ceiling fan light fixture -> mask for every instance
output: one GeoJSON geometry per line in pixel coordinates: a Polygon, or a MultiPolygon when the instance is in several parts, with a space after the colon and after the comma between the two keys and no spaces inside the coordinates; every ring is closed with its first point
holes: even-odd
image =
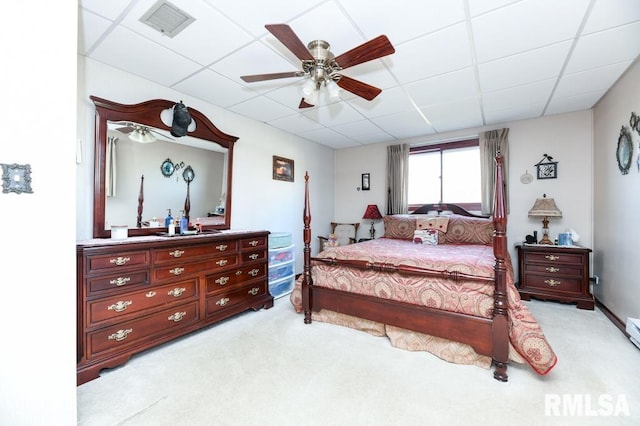
{"type": "Polygon", "coordinates": [[[149,128],[142,127],[137,128],[129,134],[129,139],[134,142],[141,143],[151,143],[157,140],[155,136],[147,129],[149,128]]]}
{"type": "Polygon", "coordinates": [[[332,101],[336,101],[340,99],[340,93],[341,91],[339,87],[335,81],[331,80],[327,80],[325,83],[329,96],[330,100],[332,101]]]}

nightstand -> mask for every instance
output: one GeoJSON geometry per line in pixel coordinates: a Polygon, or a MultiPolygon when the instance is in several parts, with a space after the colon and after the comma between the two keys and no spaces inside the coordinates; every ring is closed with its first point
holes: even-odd
{"type": "Polygon", "coordinates": [[[587,248],[574,246],[570,247],[539,245],[517,245],[519,270],[519,281],[517,285],[522,300],[528,300],[532,297],[545,300],[551,300],[568,303],[577,303],[577,308],[593,310],[595,303],[594,299],[589,290],[589,255],[591,250],[587,248]]]}

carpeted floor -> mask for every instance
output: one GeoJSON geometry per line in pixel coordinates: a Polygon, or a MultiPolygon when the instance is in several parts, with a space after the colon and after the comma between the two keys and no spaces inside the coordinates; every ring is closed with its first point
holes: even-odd
{"type": "Polygon", "coordinates": [[[492,371],[476,367],[450,364],[426,353],[415,353],[392,348],[386,339],[341,327],[317,322],[305,326],[301,315],[295,313],[287,297],[277,299],[273,309],[247,313],[135,356],[124,366],[103,372],[102,377],[78,387],[78,421],[80,425],[445,425],[640,425],[640,382],[636,368],[640,366],[640,353],[600,311],[580,311],[573,305],[536,301],[527,302],[560,359],[557,365],[547,376],[538,376],[527,366],[509,365],[509,383],[500,383],[492,378],[492,371]]]}

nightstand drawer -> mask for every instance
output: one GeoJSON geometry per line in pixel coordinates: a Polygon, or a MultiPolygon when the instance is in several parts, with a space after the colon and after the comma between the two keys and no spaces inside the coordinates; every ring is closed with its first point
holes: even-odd
{"type": "Polygon", "coordinates": [[[549,264],[562,263],[566,264],[583,265],[583,256],[579,254],[575,254],[558,252],[553,252],[543,253],[537,252],[531,253],[527,252],[524,256],[524,261],[527,263],[532,262],[549,264]]]}
{"type": "Polygon", "coordinates": [[[531,273],[537,273],[569,276],[577,278],[582,278],[582,266],[577,266],[562,264],[539,264],[529,263],[524,265],[525,267],[524,274],[531,273]]]}
{"type": "Polygon", "coordinates": [[[542,289],[546,291],[560,292],[579,293],[581,290],[582,278],[568,278],[557,276],[526,274],[525,276],[526,288],[535,288],[542,289]]]}

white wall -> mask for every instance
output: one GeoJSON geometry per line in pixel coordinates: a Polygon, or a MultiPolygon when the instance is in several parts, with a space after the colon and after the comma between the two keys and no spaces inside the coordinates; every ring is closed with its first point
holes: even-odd
{"type": "MultiPolygon", "coordinates": [[[[510,210],[508,217],[508,237],[514,268],[517,274],[517,258],[513,245],[524,240],[525,236],[536,230],[541,237],[542,220],[528,218],[527,214],[536,199],[546,193],[548,197],[553,197],[563,213],[562,219],[550,219],[549,227],[551,239],[570,226],[581,236],[579,243],[587,247],[593,247],[592,221],[593,217],[592,164],[592,124],[591,111],[581,111],[535,119],[510,122],[501,126],[452,132],[404,141],[411,144],[459,139],[477,135],[483,131],[501,127],[509,127],[510,152],[509,156],[510,210]],[[520,182],[520,176],[527,170],[535,176],[535,164],[542,159],[544,153],[551,155],[558,164],[558,179],[535,180],[526,186],[520,182]]],[[[345,222],[362,221],[361,217],[367,204],[377,203],[382,213],[386,210],[386,143],[336,151],[336,219],[345,222]],[[371,191],[357,192],[355,187],[360,185],[360,173],[371,172],[371,191]]],[[[364,221],[359,232],[359,238],[367,237],[370,221],[364,221]]],[[[381,236],[384,232],[382,223],[376,223],[376,237],[381,236]]]]}
{"type": "Polygon", "coordinates": [[[0,108],[0,126],[6,135],[0,149],[0,164],[31,164],[33,194],[0,193],[0,221],[3,225],[0,243],[0,256],[2,267],[1,285],[4,297],[2,312],[2,352],[0,366],[0,422],[4,425],[76,425],[75,275],[74,192],[68,187],[75,181],[76,57],[77,2],[28,1],[4,3],[4,15],[19,18],[6,20],[0,28],[0,40],[3,65],[0,89],[3,99],[0,108]]]}
{"type": "Polygon", "coordinates": [[[183,100],[185,104],[202,112],[223,132],[239,137],[234,149],[231,228],[236,229],[263,229],[275,232],[290,232],[297,247],[296,273],[302,272],[302,218],[305,170],[309,172],[313,219],[315,223],[327,223],[333,220],[334,184],[334,150],[313,142],[308,141],[222,109],[186,95],[86,58],[78,57],[84,79],[79,89],[80,117],[84,118],[80,132],[85,160],[78,166],[77,209],[78,221],[76,230],[78,239],[91,238],[92,222],[93,148],[93,105],[88,96],[93,95],[121,103],[136,103],[151,99],[183,100]],[[272,179],[272,155],[294,159],[294,183],[284,182],[272,179]]]}
{"type": "Polygon", "coordinates": [[[622,321],[626,321],[627,317],[640,318],[640,271],[637,246],[640,239],[640,172],[636,163],[640,150],[640,135],[632,130],[633,154],[633,162],[628,175],[622,175],[618,167],[615,154],[622,125],[629,127],[631,112],[640,113],[640,63],[636,62],[597,105],[594,109],[595,171],[595,272],[600,278],[600,284],[593,287],[597,299],[601,301],[622,321]]]}

